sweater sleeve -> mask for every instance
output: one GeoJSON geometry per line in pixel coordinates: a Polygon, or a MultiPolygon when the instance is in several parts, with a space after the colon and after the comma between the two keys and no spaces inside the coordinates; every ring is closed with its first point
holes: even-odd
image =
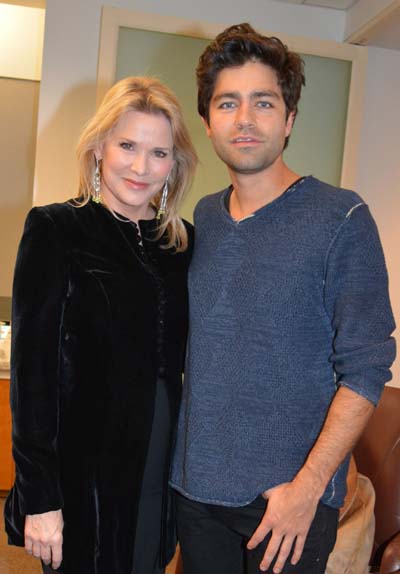
{"type": "Polygon", "coordinates": [[[25,515],[47,512],[62,507],[62,498],[59,477],[57,446],[58,424],[58,363],[60,339],[60,329],[66,272],[64,252],[60,247],[53,221],[43,208],[34,208],[28,215],[18,252],[13,285],[11,376],[11,404],[13,428],[13,451],[16,467],[15,487],[18,493],[20,512],[25,515]]]}
{"type": "Polygon", "coordinates": [[[384,257],[376,225],[366,204],[360,203],[348,212],[335,237],[331,244],[326,262],[325,285],[325,305],[334,333],[332,360],[339,385],[344,385],[376,404],[379,398],[385,383],[391,379],[390,367],[395,357],[395,342],[391,335],[395,327],[388,291],[388,280],[384,257]]]}

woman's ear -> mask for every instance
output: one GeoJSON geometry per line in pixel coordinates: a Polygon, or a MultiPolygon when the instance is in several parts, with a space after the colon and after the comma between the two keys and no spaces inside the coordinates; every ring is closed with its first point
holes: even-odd
{"type": "Polygon", "coordinates": [[[165,180],[171,182],[171,179],[175,179],[174,178],[176,174],[177,163],[175,158],[172,162],[170,169],[165,180]]]}
{"type": "Polygon", "coordinates": [[[102,147],[103,146],[99,145],[93,151],[96,162],[99,162],[102,158],[102,147]]]}

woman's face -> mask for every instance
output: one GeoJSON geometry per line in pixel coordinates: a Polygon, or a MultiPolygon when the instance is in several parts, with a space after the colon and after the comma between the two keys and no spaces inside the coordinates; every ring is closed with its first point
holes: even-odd
{"type": "Polygon", "coordinates": [[[154,212],[150,205],[151,200],[162,188],[174,164],[172,131],[169,120],[162,114],[145,113],[136,111],[127,111],[119,120],[96,153],[97,159],[102,159],[101,172],[101,193],[104,203],[113,210],[135,221],[154,217],[154,212]]]}

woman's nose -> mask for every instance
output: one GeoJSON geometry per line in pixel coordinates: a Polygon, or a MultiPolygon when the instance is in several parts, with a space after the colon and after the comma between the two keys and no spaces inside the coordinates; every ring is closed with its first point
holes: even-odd
{"type": "Polygon", "coordinates": [[[144,175],[147,173],[148,167],[148,161],[147,157],[145,153],[136,153],[132,161],[131,166],[131,170],[135,172],[136,174],[140,175],[144,175]]]}

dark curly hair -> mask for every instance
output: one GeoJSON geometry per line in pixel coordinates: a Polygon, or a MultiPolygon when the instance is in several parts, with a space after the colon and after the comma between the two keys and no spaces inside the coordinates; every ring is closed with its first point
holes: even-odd
{"type": "Polygon", "coordinates": [[[297,113],[297,106],[301,93],[302,86],[305,85],[304,63],[298,54],[290,51],[278,38],[264,36],[255,31],[248,23],[241,23],[227,28],[221,33],[207,47],[200,57],[196,72],[198,88],[198,112],[209,124],[209,107],[218,74],[224,68],[244,65],[248,61],[257,61],[269,66],[275,70],[285,103],[287,116],[292,112],[297,113]]]}

